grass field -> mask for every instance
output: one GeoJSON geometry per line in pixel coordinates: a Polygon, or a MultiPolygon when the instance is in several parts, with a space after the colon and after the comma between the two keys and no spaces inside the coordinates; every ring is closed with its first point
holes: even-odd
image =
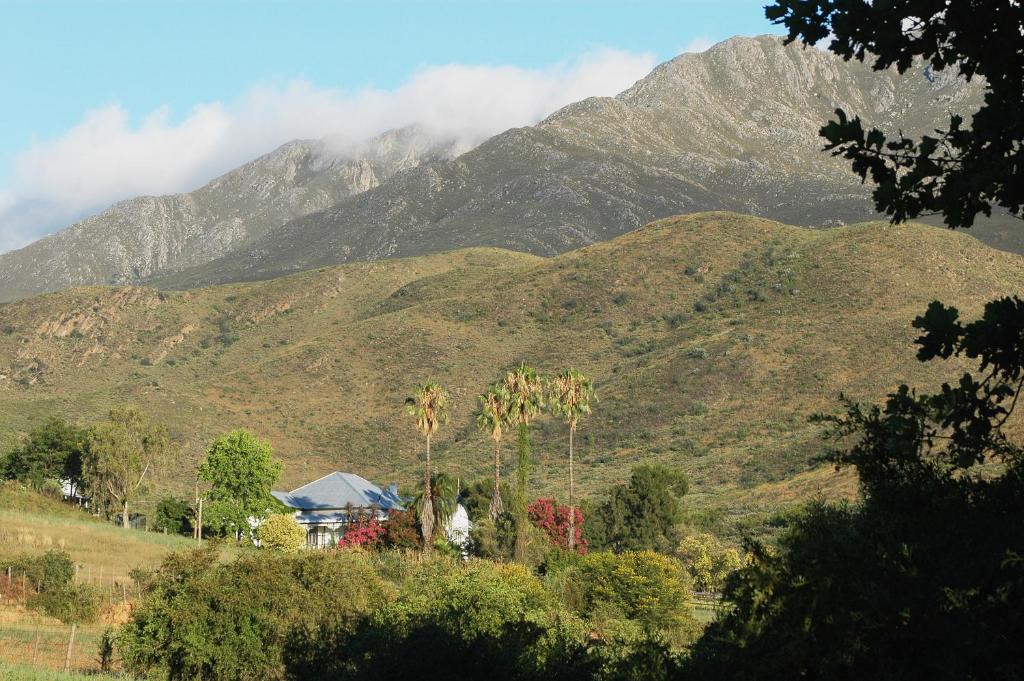
{"type": "MultiPolygon", "coordinates": [[[[855,480],[811,461],[822,449],[819,428],[807,422],[815,410],[836,411],[840,391],[857,400],[878,400],[902,381],[927,389],[955,375],[957,368],[917,363],[910,322],[935,298],[956,305],[970,318],[991,298],[1024,290],[1024,259],[990,249],[967,235],[920,225],[871,224],[814,231],[730,213],[707,213],[663,220],[614,240],[549,259],[491,249],[473,249],[418,258],[326,268],[270,281],[179,292],[97,287],[69,290],[0,307],[0,450],[51,413],[91,421],[115,403],[133,402],[169,425],[181,448],[176,463],[156,476],[153,489],[187,496],[206,442],[227,429],[243,426],[269,439],[286,464],[281,487],[291,488],[334,470],[352,470],[378,482],[416,483],[423,446],[402,406],[412,385],[430,378],[448,384],[455,398],[451,422],[434,438],[437,467],[465,481],[488,473],[491,445],[473,427],[474,397],[507,368],[524,359],[548,373],[572,364],[595,379],[601,402],[578,431],[578,484],[584,493],[599,493],[626,478],[634,464],[655,459],[688,472],[693,482],[687,503],[697,524],[728,534],[778,509],[816,495],[836,497],[855,493],[855,480]]],[[[545,417],[534,425],[534,493],[565,496],[565,425],[545,417]]],[[[157,492],[140,509],[152,508],[157,492]]]]}
{"type": "MultiPolygon", "coordinates": [[[[101,597],[101,614],[98,622],[79,626],[72,651],[71,669],[92,674],[99,669],[98,644],[104,629],[118,626],[127,619],[137,587],[129,573],[134,568],[155,569],[169,552],[193,546],[194,542],[187,538],[121,528],[76,508],[31,491],[14,482],[0,483],[0,561],[23,553],[38,554],[52,548],[68,551],[77,567],[76,582],[94,585],[101,597]]],[[[26,609],[24,605],[24,584],[16,574],[9,584],[6,573],[0,573],[0,679],[72,679],[78,676],[49,675],[44,670],[63,670],[71,627],[56,620],[26,609]]]]}
{"type": "Polygon", "coordinates": [[[83,673],[75,672],[65,673],[53,670],[30,666],[0,662],[0,679],[7,681],[115,681],[125,678],[117,675],[100,674],[93,672],[83,673]]]}
{"type": "Polygon", "coordinates": [[[126,530],[63,503],[26,490],[17,482],[0,483],[0,560],[22,553],[41,553],[48,549],[62,549],[67,551],[78,566],[77,580],[105,590],[119,591],[122,584],[131,583],[129,573],[134,568],[154,569],[170,551],[191,546],[195,543],[188,538],[134,530],[126,530]]]}

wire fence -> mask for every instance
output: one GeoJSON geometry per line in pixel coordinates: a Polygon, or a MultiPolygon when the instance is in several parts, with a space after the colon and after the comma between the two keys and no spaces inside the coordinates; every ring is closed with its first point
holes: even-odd
{"type": "Polygon", "coordinates": [[[0,661],[54,670],[69,670],[79,672],[95,672],[101,670],[100,649],[103,627],[76,627],[74,640],[70,639],[72,626],[55,626],[47,624],[25,624],[14,625],[0,625],[0,661]]]}
{"type": "MultiPolygon", "coordinates": [[[[96,592],[100,600],[101,606],[117,602],[123,602],[139,596],[141,592],[141,585],[136,575],[113,572],[109,570],[76,564],[72,579],[73,583],[91,586],[96,592]]],[[[35,593],[28,571],[9,566],[0,573],[0,602],[24,602],[35,593]]]]}
{"type": "Polygon", "coordinates": [[[27,572],[10,567],[0,571],[0,661],[56,670],[69,670],[89,673],[100,671],[102,667],[100,650],[104,631],[111,627],[115,628],[125,621],[130,613],[131,601],[139,596],[142,585],[131,576],[77,565],[72,581],[76,584],[89,585],[99,597],[99,617],[97,622],[86,624],[62,624],[29,609],[30,601],[37,593],[27,572]]]}

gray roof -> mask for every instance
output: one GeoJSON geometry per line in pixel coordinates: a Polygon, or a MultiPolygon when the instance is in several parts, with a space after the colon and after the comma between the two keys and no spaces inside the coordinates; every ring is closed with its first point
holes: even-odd
{"type": "Polygon", "coordinates": [[[394,485],[387,489],[383,490],[360,476],[349,473],[334,472],[289,492],[273,491],[272,495],[287,506],[302,511],[330,509],[344,509],[349,505],[359,508],[375,506],[383,510],[402,509],[401,502],[394,485]]]}

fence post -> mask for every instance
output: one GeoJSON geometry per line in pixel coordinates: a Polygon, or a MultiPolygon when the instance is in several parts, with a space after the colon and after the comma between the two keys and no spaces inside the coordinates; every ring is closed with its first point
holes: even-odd
{"type": "Polygon", "coordinates": [[[32,652],[32,666],[36,665],[37,656],[38,648],[40,640],[40,634],[39,627],[37,624],[36,631],[32,652]]]}
{"type": "Polygon", "coordinates": [[[72,623],[70,636],[65,660],[64,669],[65,673],[69,672],[70,668],[73,647],[77,625],[76,623],[72,623]]]}

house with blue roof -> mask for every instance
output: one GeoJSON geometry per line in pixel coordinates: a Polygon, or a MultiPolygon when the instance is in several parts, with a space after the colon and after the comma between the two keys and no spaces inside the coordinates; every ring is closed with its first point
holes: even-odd
{"type": "Polygon", "coordinates": [[[295,520],[307,530],[307,547],[324,548],[332,546],[342,537],[350,524],[359,520],[374,517],[381,521],[386,520],[391,511],[404,509],[395,483],[383,489],[356,474],[335,472],[288,492],[273,491],[272,495],[283,504],[295,511],[295,520]]]}

